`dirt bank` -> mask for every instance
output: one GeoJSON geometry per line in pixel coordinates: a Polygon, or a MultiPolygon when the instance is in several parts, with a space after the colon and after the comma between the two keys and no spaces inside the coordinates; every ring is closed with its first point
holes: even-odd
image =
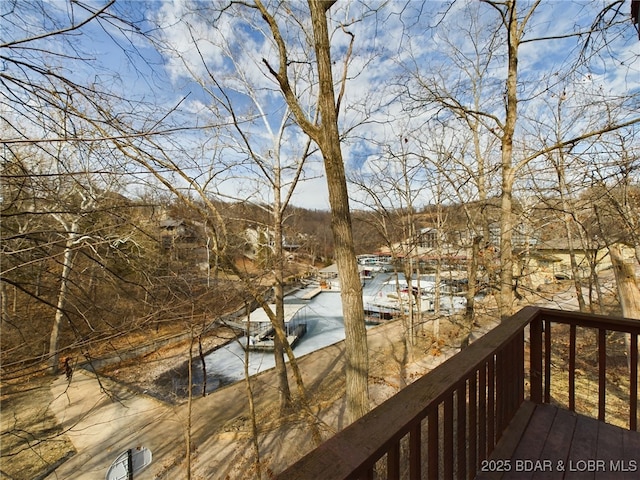
{"type": "MultiPolygon", "coordinates": [[[[107,377],[127,386],[135,391],[149,395],[166,402],[177,404],[185,401],[188,393],[188,375],[190,350],[193,359],[192,363],[194,367],[192,371],[194,377],[192,382],[194,395],[201,395],[203,385],[200,362],[200,354],[204,356],[237,338],[237,331],[229,327],[220,326],[200,339],[188,339],[169,345],[143,356],[125,361],[99,370],[99,375],[107,377]]],[[[221,377],[215,381],[209,381],[206,387],[209,393],[222,386],[230,384],[232,380],[221,377]]]]}

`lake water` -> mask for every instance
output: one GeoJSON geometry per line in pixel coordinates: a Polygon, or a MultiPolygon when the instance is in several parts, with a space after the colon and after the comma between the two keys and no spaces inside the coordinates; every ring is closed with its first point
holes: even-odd
{"type": "MultiPolygon", "coordinates": [[[[300,298],[313,288],[298,291],[286,298],[285,303],[301,303],[305,306],[295,314],[293,320],[307,322],[307,334],[295,345],[294,352],[297,358],[345,339],[344,324],[342,316],[341,297],[339,291],[324,291],[309,301],[300,298]]],[[[230,343],[216,350],[207,356],[205,360],[208,380],[211,384],[210,388],[215,389],[220,383],[225,384],[234,382],[244,378],[245,351],[240,342],[246,345],[246,337],[242,337],[236,342],[230,343]]],[[[249,374],[252,375],[273,368],[275,364],[274,355],[270,352],[249,352],[249,374]]],[[[363,292],[364,296],[375,296],[390,277],[390,274],[379,274],[374,278],[366,281],[363,292]]]]}
{"type": "MultiPolygon", "coordinates": [[[[296,292],[285,299],[286,303],[305,304],[296,314],[292,320],[307,323],[307,334],[295,345],[294,354],[299,357],[338,342],[345,338],[341,304],[341,297],[338,291],[324,291],[309,301],[301,298],[314,287],[296,292]]],[[[235,382],[244,378],[245,358],[245,351],[241,344],[246,344],[247,338],[243,337],[214,351],[205,357],[207,376],[207,391],[212,391],[224,385],[235,382]]],[[[371,279],[367,279],[363,291],[365,302],[381,295],[390,287],[384,284],[392,279],[394,274],[386,273],[380,273],[371,279]]],[[[273,368],[275,364],[273,352],[249,352],[249,374],[252,375],[273,368]]],[[[195,361],[194,365],[196,369],[194,376],[195,384],[201,384],[202,374],[200,370],[200,361],[195,361]]]]}

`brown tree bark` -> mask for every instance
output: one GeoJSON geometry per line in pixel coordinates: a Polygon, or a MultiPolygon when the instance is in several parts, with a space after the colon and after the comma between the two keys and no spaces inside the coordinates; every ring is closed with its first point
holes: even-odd
{"type": "Polygon", "coordinates": [[[340,143],[338,124],[338,110],[334,91],[327,17],[327,11],[336,1],[308,0],[311,15],[314,47],[319,82],[318,103],[319,122],[310,120],[301,107],[289,82],[287,48],[276,21],[260,0],[256,0],[256,5],[270,28],[279,51],[279,63],[277,72],[264,60],[266,66],[279,83],[282,92],[300,128],[316,142],[323,156],[331,209],[331,223],[336,261],[339,272],[342,306],[345,328],[347,421],[351,422],[365,414],[369,409],[368,382],[368,352],[361,285],[354,248],[346,178],[340,143]]]}
{"type": "Polygon", "coordinates": [[[608,248],[615,274],[619,300],[624,318],[640,319],[640,289],[637,283],[633,266],[631,263],[625,262],[617,245],[610,245],[608,248]]]}
{"type": "MultiPolygon", "coordinates": [[[[609,245],[608,248],[614,270],[620,304],[622,309],[623,316],[627,318],[636,319],[640,320],[640,289],[637,282],[634,269],[632,263],[625,262],[617,245],[609,245]]],[[[628,353],[631,347],[630,334],[625,334],[625,342],[628,353]]],[[[629,369],[631,366],[631,355],[627,355],[629,369]]]]}
{"type": "Polygon", "coordinates": [[[75,220],[69,227],[65,226],[68,232],[63,256],[62,269],[60,276],[60,284],[55,314],[49,341],[49,360],[48,360],[50,372],[55,375],[59,373],[59,364],[60,360],[59,343],[60,333],[63,321],[65,315],[64,310],[67,299],[67,295],[69,286],[69,279],[72,271],[74,255],[73,245],[77,235],[78,226],[75,220]]]}
{"type": "MultiPolygon", "coordinates": [[[[275,298],[275,312],[276,320],[279,329],[286,332],[284,313],[284,257],[282,223],[283,223],[282,214],[280,183],[280,174],[279,172],[274,176],[276,179],[273,212],[273,221],[275,240],[275,264],[274,268],[275,280],[274,290],[275,298]]],[[[275,335],[274,340],[274,345],[275,367],[278,374],[279,392],[279,402],[281,415],[285,415],[292,406],[292,400],[288,380],[286,364],[284,360],[284,346],[279,335],[275,335]]]]}
{"type": "Polygon", "coordinates": [[[361,284],[354,248],[345,170],[341,150],[331,64],[330,46],[326,13],[329,7],[334,3],[317,0],[309,0],[314,36],[314,43],[319,79],[319,107],[321,122],[317,142],[323,154],[328,186],[336,260],[339,273],[345,330],[347,416],[350,423],[369,411],[368,383],[368,352],[361,284]]]}
{"type": "Polygon", "coordinates": [[[516,12],[516,2],[513,0],[507,3],[505,16],[508,38],[508,69],[506,85],[506,115],[501,142],[502,179],[500,241],[500,263],[501,267],[499,303],[501,319],[506,319],[512,314],[513,306],[513,255],[512,234],[514,226],[512,199],[513,184],[515,178],[513,164],[513,140],[517,117],[517,88],[519,39],[518,24],[516,12]]]}

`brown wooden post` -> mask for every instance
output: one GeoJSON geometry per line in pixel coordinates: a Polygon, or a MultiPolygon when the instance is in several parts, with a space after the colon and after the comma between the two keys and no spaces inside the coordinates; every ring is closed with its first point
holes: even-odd
{"type": "Polygon", "coordinates": [[[598,395],[599,399],[598,404],[598,420],[605,422],[606,392],[606,330],[601,328],[598,331],[598,395]]]}
{"type": "Polygon", "coordinates": [[[454,464],[453,457],[453,424],[454,420],[453,407],[453,391],[444,399],[444,469],[444,473],[442,478],[449,480],[453,480],[453,468],[454,464]]]}
{"type": "Polygon", "coordinates": [[[478,464],[487,458],[487,426],[488,422],[487,405],[487,364],[481,366],[479,378],[479,386],[478,393],[479,397],[478,412],[479,425],[478,440],[478,464]]]}
{"type": "Polygon", "coordinates": [[[467,480],[471,480],[475,475],[478,466],[477,459],[478,431],[477,423],[478,413],[477,380],[477,372],[474,372],[469,381],[469,433],[468,450],[469,456],[468,463],[469,467],[467,480]]]}
{"type": "Polygon", "coordinates": [[[531,321],[530,326],[530,393],[531,401],[538,404],[542,403],[542,320],[538,317],[537,317],[531,321]]]}
{"type": "Polygon", "coordinates": [[[524,327],[519,334],[518,343],[518,376],[518,407],[523,403],[524,399],[525,373],[525,361],[524,357],[525,353],[524,336],[524,327]]]}
{"type": "Polygon", "coordinates": [[[506,378],[507,398],[505,413],[505,417],[503,421],[503,426],[502,431],[508,425],[514,412],[517,407],[517,374],[518,370],[517,359],[517,338],[515,338],[509,342],[507,349],[508,353],[507,360],[507,374],[506,378]]]}
{"type": "Polygon", "coordinates": [[[467,402],[466,385],[466,378],[458,388],[456,392],[457,406],[457,410],[456,414],[457,420],[457,451],[456,455],[457,459],[457,478],[463,479],[466,478],[467,466],[467,444],[468,438],[466,433],[467,431],[467,413],[466,406],[467,402]]]}
{"type": "Polygon", "coordinates": [[[508,387],[505,374],[508,368],[508,347],[506,347],[496,353],[495,360],[495,401],[495,408],[496,416],[494,437],[492,448],[499,438],[504,425],[505,409],[506,404],[508,401],[508,387]]]}
{"type": "Polygon", "coordinates": [[[637,414],[638,412],[638,334],[634,333],[630,335],[630,414],[629,429],[636,431],[638,430],[637,414]]]}
{"type": "MultiPolygon", "coordinates": [[[[428,449],[428,480],[439,480],[439,447],[438,434],[439,424],[438,405],[435,405],[430,411],[428,415],[428,443],[427,441],[428,449]]],[[[414,477],[412,472],[412,479],[421,477],[414,477]]]]}
{"type": "Polygon", "coordinates": [[[550,403],[551,377],[551,320],[544,320],[544,341],[545,345],[544,354],[545,361],[544,370],[544,403],[550,403]]]}
{"type": "Polygon", "coordinates": [[[495,448],[495,435],[496,413],[495,384],[496,379],[495,356],[493,356],[488,360],[487,383],[488,390],[487,395],[487,455],[495,448]]]}
{"type": "Polygon", "coordinates": [[[390,449],[387,454],[387,480],[399,480],[400,476],[400,443],[396,442],[390,449]]]}
{"type": "MultiPolygon", "coordinates": [[[[421,473],[422,463],[421,449],[422,445],[421,436],[421,423],[416,423],[411,430],[409,439],[410,447],[410,480],[418,480],[422,477],[421,473]]],[[[431,433],[429,430],[429,438],[428,445],[430,457],[432,449],[435,449],[437,457],[437,453],[438,444],[436,438],[435,446],[431,444],[431,433]]],[[[431,417],[429,417],[429,428],[431,428],[431,417]]],[[[436,417],[436,436],[437,438],[437,416],[436,417]]],[[[435,410],[437,414],[437,407],[435,410]]]]}
{"type": "Polygon", "coordinates": [[[576,325],[572,324],[570,327],[569,350],[569,383],[568,387],[569,391],[569,411],[575,411],[575,378],[576,356],[576,325]]]}

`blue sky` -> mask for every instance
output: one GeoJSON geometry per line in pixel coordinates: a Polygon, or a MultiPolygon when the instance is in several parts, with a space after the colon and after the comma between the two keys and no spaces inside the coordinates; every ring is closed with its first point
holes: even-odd
{"type": "MultiPolygon", "coordinates": [[[[180,104],[165,120],[173,125],[200,127],[213,124],[218,127],[191,131],[161,142],[175,154],[176,161],[188,161],[188,172],[226,197],[250,196],[258,202],[271,199],[269,186],[247,172],[260,172],[255,162],[248,162],[245,143],[236,130],[226,127],[231,119],[224,102],[230,101],[257,160],[272,169],[276,151],[283,166],[296,167],[307,139],[291,122],[279,133],[287,112],[276,84],[263,63],[263,59],[276,66],[277,56],[264,22],[253,11],[234,7],[217,17],[207,8],[220,6],[221,2],[153,1],[116,2],[114,12],[134,22],[138,32],[117,21],[88,24],[64,43],[47,39],[29,44],[67,55],[73,46],[83,61],[21,50],[36,60],[66,68],[67,74],[81,83],[99,82],[116,95],[140,102],[139,113],[154,109],[158,117],[180,104]],[[233,162],[242,162],[243,167],[227,168],[233,162]]],[[[468,140],[461,134],[462,125],[430,104],[416,105],[415,97],[421,97],[420,81],[438,81],[439,89],[470,106],[473,76],[468,76],[476,57],[493,56],[482,72],[481,108],[499,117],[503,115],[502,91],[506,72],[503,36],[491,39],[497,25],[496,10],[479,2],[467,0],[451,4],[442,1],[338,2],[331,10],[332,47],[336,82],[342,75],[349,42],[354,35],[353,51],[348,63],[346,88],[341,111],[342,128],[346,135],[342,151],[350,172],[362,178],[372,175],[382,162],[391,162],[403,136],[410,139],[406,147],[418,152],[435,151],[446,143],[460,145],[468,140]],[[450,129],[434,134],[434,129],[443,121],[452,122],[450,129]]],[[[639,41],[628,17],[629,4],[622,6],[628,20],[610,30],[606,47],[594,40],[591,45],[598,54],[568,75],[569,67],[577,62],[584,36],[533,42],[536,37],[561,37],[590,25],[608,1],[544,1],[532,16],[519,54],[520,94],[519,147],[533,150],[549,132],[550,117],[560,95],[565,95],[565,112],[581,116],[571,122],[575,130],[594,128],[595,114],[620,96],[640,92],[639,41]],[[600,105],[587,110],[586,100],[601,100],[600,105]]],[[[309,59],[309,20],[296,23],[283,7],[277,20],[290,46],[292,81],[307,112],[313,117],[315,93],[309,59]]],[[[302,183],[294,196],[294,203],[309,208],[329,208],[319,156],[315,155],[306,161],[302,183]]],[[[18,21],[2,31],[2,43],[36,33],[35,25],[42,22],[38,12],[23,5],[21,16],[31,19],[31,28],[26,32],[18,21]]],[[[52,19],[70,17],[70,5],[59,0],[41,3],[52,19]]],[[[487,132],[483,141],[492,162],[497,154],[487,132]]],[[[296,13],[304,11],[305,3],[292,2],[285,5],[296,13]]],[[[76,19],[84,13],[77,5],[72,8],[76,19]]],[[[522,2],[520,11],[525,12],[532,2],[522,2]]],[[[428,191],[421,202],[430,201],[428,191]]],[[[50,21],[44,28],[56,28],[50,21]]]]}

